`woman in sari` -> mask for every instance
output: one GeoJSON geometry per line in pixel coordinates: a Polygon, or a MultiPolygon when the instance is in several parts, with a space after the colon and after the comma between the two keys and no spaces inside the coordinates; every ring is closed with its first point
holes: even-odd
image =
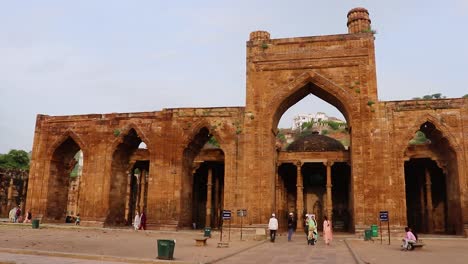
{"type": "Polygon", "coordinates": [[[330,221],[328,220],[327,216],[324,216],[323,229],[323,234],[326,245],[329,245],[332,240],[332,225],[330,221]]]}
{"type": "Polygon", "coordinates": [[[307,222],[308,224],[308,243],[314,245],[318,238],[317,225],[317,223],[315,219],[315,215],[314,214],[310,214],[309,213],[307,222]]]}

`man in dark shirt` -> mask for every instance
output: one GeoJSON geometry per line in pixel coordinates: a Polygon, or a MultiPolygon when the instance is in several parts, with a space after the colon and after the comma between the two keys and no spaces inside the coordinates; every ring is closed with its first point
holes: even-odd
{"type": "Polygon", "coordinates": [[[291,241],[292,235],[296,227],[296,221],[295,221],[293,213],[291,212],[288,217],[288,241],[291,241]]]}

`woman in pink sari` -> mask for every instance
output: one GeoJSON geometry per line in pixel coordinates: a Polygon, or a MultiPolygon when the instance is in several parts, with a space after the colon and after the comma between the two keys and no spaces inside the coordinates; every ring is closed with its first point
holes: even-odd
{"type": "Polygon", "coordinates": [[[323,235],[326,245],[329,245],[333,238],[332,229],[332,225],[330,221],[329,221],[327,216],[324,216],[323,229],[323,235]]]}

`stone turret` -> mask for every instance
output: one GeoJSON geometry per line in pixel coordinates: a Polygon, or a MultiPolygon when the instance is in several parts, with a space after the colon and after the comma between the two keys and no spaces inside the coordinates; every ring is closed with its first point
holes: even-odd
{"type": "Polygon", "coordinates": [[[261,40],[270,40],[270,33],[266,31],[254,31],[250,33],[250,41],[261,40]]]}
{"type": "Polygon", "coordinates": [[[349,34],[365,32],[371,32],[371,21],[369,17],[369,13],[366,8],[359,7],[353,9],[349,11],[347,16],[348,20],[347,25],[349,34]]]}

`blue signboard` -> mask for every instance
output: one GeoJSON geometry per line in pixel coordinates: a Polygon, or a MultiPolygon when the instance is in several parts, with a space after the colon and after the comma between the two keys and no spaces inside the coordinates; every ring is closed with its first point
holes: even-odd
{"type": "Polygon", "coordinates": [[[223,210],[222,216],[223,218],[223,220],[230,220],[231,218],[231,210],[223,210]]]}
{"type": "Polygon", "coordinates": [[[389,221],[388,211],[380,211],[380,221],[386,222],[389,221]]]}

